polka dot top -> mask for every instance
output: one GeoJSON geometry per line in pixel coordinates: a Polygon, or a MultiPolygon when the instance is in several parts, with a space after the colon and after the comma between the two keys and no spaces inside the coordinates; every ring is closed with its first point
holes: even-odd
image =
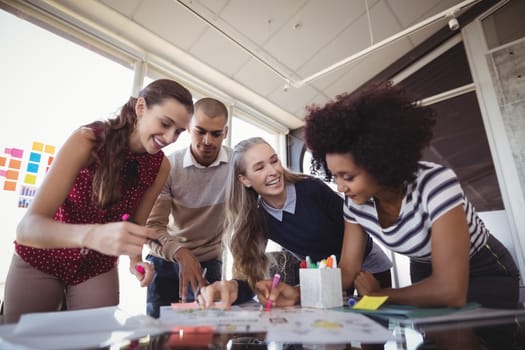
{"type": "MultiPolygon", "coordinates": [[[[122,198],[120,202],[106,210],[99,209],[91,200],[93,176],[98,165],[94,164],[80,171],[67,197],[56,213],[54,219],[59,222],[77,224],[100,224],[119,221],[124,213],[134,214],[144,193],[153,183],[159,171],[165,154],[161,151],[154,154],[134,154],[128,152],[121,174],[122,198]]],[[[106,272],[116,266],[118,257],[110,256],[85,248],[63,248],[43,249],[29,247],[15,242],[15,250],[20,257],[32,266],[44,272],[55,276],[63,280],[66,284],[73,285],[83,282],[90,278],[106,272]]],[[[102,160],[104,156],[103,148],[98,155],[102,160]]]]}

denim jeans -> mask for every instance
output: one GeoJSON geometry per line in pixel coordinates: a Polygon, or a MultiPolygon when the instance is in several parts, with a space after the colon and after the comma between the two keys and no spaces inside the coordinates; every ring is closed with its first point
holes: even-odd
{"type": "MultiPolygon", "coordinates": [[[[147,314],[152,317],[158,318],[160,315],[160,306],[169,306],[171,303],[179,301],[179,265],[175,262],[171,262],[155,256],[149,255],[145,258],[154,265],[155,272],[151,283],[147,288],[147,314]]],[[[210,283],[221,280],[222,274],[222,262],[217,259],[201,262],[202,269],[207,268],[205,279],[210,283]]],[[[190,285],[188,289],[188,294],[187,301],[194,301],[194,296],[190,285]]]]}

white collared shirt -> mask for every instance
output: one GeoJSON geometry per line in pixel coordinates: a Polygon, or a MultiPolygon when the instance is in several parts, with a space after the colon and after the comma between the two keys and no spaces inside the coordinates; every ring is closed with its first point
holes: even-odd
{"type": "Polygon", "coordinates": [[[273,208],[262,199],[261,204],[264,210],[271,215],[278,221],[282,222],[283,210],[291,214],[295,214],[296,202],[296,192],[294,184],[287,184],[286,189],[287,193],[285,202],[283,208],[273,208]]]}
{"type": "Polygon", "coordinates": [[[218,166],[221,162],[228,163],[228,155],[222,146],[217,157],[215,161],[208,166],[204,166],[201,164],[197,162],[197,161],[191,152],[191,146],[189,146],[186,151],[184,155],[183,164],[183,168],[189,167],[190,166],[194,166],[198,168],[206,168],[218,166]]]}

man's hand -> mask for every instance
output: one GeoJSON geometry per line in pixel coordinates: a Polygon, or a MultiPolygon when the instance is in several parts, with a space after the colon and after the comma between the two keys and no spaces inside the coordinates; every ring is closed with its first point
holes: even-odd
{"type": "Polygon", "coordinates": [[[187,248],[180,248],[175,254],[174,258],[179,263],[179,298],[184,302],[186,302],[188,293],[188,285],[191,285],[194,293],[204,286],[208,284],[202,275],[203,270],[199,261],[187,248]]]}

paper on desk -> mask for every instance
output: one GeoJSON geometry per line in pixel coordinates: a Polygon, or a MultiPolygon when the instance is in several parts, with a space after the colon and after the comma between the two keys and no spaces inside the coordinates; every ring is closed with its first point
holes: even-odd
{"type": "Polygon", "coordinates": [[[355,342],[372,344],[385,343],[396,338],[392,332],[378,323],[363,315],[355,313],[346,313],[338,311],[326,309],[307,309],[303,308],[291,313],[285,309],[281,309],[282,313],[278,313],[272,316],[268,330],[266,340],[286,343],[299,342],[303,344],[343,344],[355,342]]]}
{"type": "Polygon", "coordinates": [[[262,323],[260,316],[262,311],[245,310],[234,305],[231,310],[215,309],[175,308],[171,307],[161,307],[159,322],[166,328],[186,326],[206,326],[213,327],[216,333],[253,332],[261,332],[266,330],[266,324],[262,323]]]}
{"type": "Polygon", "coordinates": [[[267,332],[267,341],[274,341],[290,343],[318,344],[323,343],[339,344],[353,342],[384,343],[395,338],[391,331],[376,322],[361,314],[322,309],[293,307],[283,308],[272,308],[270,312],[251,309],[235,308],[231,310],[205,309],[176,310],[170,307],[161,308],[160,321],[165,327],[182,326],[210,326],[217,333],[267,332]]]}
{"type": "Polygon", "coordinates": [[[104,347],[128,339],[137,339],[147,335],[152,335],[164,333],[167,329],[162,328],[156,320],[144,315],[131,315],[116,307],[101,308],[81,310],[31,314],[23,315],[16,326],[10,325],[0,327],[0,336],[2,343],[11,344],[18,347],[23,346],[29,349],[52,349],[56,350],[67,349],[80,349],[98,347],[104,347]]]}
{"type": "Polygon", "coordinates": [[[14,331],[15,335],[55,335],[77,333],[102,332],[113,331],[132,330],[154,324],[156,320],[144,315],[139,315],[133,316],[117,307],[105,307],[101,308],[69,311],[38,313],[34,313],[22,315],[14,331]]]}

